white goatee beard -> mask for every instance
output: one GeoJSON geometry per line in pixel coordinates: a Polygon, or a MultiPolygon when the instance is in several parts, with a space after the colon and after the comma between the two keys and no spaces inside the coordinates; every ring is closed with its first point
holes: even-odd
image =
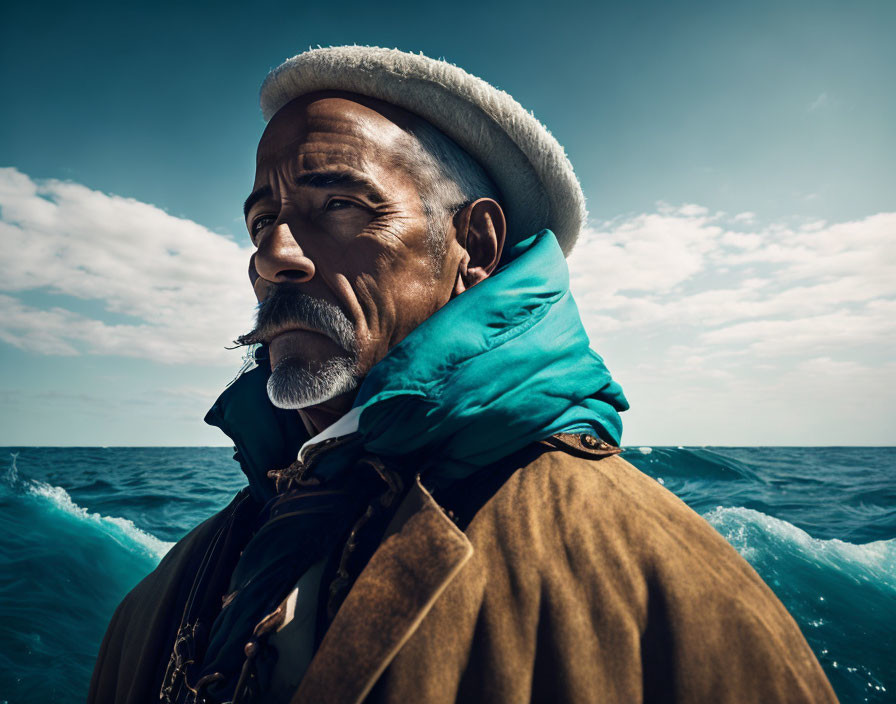
{"type": "Polygon", "coordinates": [[[346,356],[338,356],[319,363],[309,363],[297,357],[288,357],[280,360],[274,369],[267,383],[267,391],[269,398],[274,405],[283,409],[301,409],[317,405],[358,387],[358,379],[354,376],[355,360],[346,356]]]}

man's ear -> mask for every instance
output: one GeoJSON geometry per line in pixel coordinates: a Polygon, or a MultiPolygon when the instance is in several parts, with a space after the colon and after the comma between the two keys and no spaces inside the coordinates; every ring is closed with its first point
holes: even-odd
{"type": "Polygon", "coordinates": [[[455,216],[456,239],[465,252],[458,266],[456,281],[452,295],[458,295],[488,277],[498,265],[506,238],[506,222],[502,208],[496,201],[490,198],[481,198],[464,207],[455,216]]]}

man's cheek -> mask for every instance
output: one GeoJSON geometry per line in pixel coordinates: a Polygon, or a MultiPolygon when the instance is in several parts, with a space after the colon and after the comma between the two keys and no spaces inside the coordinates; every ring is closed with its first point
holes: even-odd
{"type": "Polygon", "coordinates": [[[255,287],[255,284],[259,276],[255,266],[256,253],[254,253],[249,257],[248,270],[248,275],[252,286],[255,287]]]}
{"type": "Polygon", "coordinates": [[[266,298],[268,291],[268,287],[263,279],[259,275],[255,266],[256,253],[254,253],[250,256],[247,271],[250,282],[257,300],[260,302],[266,298]]]}

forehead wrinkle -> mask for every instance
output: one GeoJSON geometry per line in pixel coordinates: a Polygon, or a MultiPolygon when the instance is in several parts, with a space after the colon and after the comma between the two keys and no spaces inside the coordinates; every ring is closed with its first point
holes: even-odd
{"type": "Polygon", "coordinates": [[[323,138],[328,147],[334,142],[333,146],[338,146],[339,142],[359,145],[369,145],[378,150],[393,151],[396,143],[407,133],[402,126],[385,115],[367,106],[349,102],[343,111],[316,112],[313,104],[291,120],[290,113],[284,114],[280,122],[274,117],[261,137],[257,155],[258,161],[266,160],[273,154],[300,149],[304,145],[314,145],[323,138]]]}
{"type": "Polygon", "coordinates": [[[370,171],[370,165],[365,157],[353,150],[345,149],[337,150],[301,151],[295,155],[296,159],[293,163],[301,169],[309,171],[332,169],[339,167],[354,171],[370,171]]]}
{"type": "Polygon", "coordinates": [[[328,149],[309,151],[299,151],[286,155],[278,155],[280,158],[268,158],[260,159],[257,165],[257,175],[266,174],[269,179],[271,174],[276,174],[275,178],[284,178],[291,181],[307,172],[344,170],[362,174],[375,181],[369,162],[357,152],[351,149],[328,149]]]}
{"type": "Polygon", "coordinates": [[[361,159],[362,140],[351,140],[356,143],[348,143],[344,141],[340,143],[325,141],[305,139],[296,139],[284,144],[277,144],[276,149],[259,147],[256,161],[258,166],[273,162],[276,163],[293,159],[297,157],[304,157],[314,155],[344,157],[356,161],[361,159]]]}
{"type": "Polygon", "coordinates": [[[293,186],[322,189],[328,188],[326,184],[316,185],[300,183],[302,178],[311,174],[331,174],[335,176],[342,174],[353,176],[359,183],[355,185],[335,183],[333,188],[337,189],[342,185],[346,185],[350,188],[355,187],[375,191],[369,194],[380,203],[388,202],[390,191],[376,175],[377,171],[365,160],[353,154],[346,160],[343,153],[334,158],[330,152],[301,153],[297,159],[286,164],[274,166],[275,177],[293,186]]]}
{"type": "MultiPolygon", "coordinates": [[[[256,188],[275,180],[274,190],[279,192],[281,185],[291,184],[305,172],[343,169],[362,174],[375,184],[385,203],[395,204],[395,189],[383,187],[394,177],[414,179],[396,158],[396,148],[402,148],[409,133],[399,123],[376,111],[363,106],[343,112],[324,114],[304,114],[297,119],[285,120],[262,136],[257,155],[256,188]]],[[[412,187],[412,191],[419,198],[418,188],[412,187]]]]}

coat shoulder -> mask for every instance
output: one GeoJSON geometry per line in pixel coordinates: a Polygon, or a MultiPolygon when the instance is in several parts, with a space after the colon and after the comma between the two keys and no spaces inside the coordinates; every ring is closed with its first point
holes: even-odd
{"type": "Polygon", "coordinates": [[[628,555],[643,559],[671,557],[666,549],[672,544],[677,545],[672,554],[680,556],[680,546],[689,546],[691,551],[706,550],[737,554],[707,522],[670,491],[617,455],[589,458],[554,449],[537,453],[508,472],[500,486],[480,505],[470,521],[470,527],[475,529],[477,523],[497,523],[518,527],[506,537],[518,536],[528,541],[533,538],[532,531],[556,533],[558,538],[588,531],[591,545],[600,545],[604,549],[621,548],[628,555]]]}
{"type": "Polygon", "coordinates": [[[722,689],[736,693],[752,692],[757,701],[828,702],[836,700],[819,665],[793,618],[757,573],[716,530],[670,491],[617,455],[591,460],[558,449],[538,453],[517,465],[470,519],[466,532],[478,556],[476,567],[488,582],[503,585],[504,600],[518,600],[517,614],[537,605],[539,616],[532,628],[544,618],[577,635],[569,643],[591,644],[594,656],[635,677],[616,693],[624,700],[639,687],[645,700],[663,700],[655,688],[675,693],[674,701],[699,701],[722,689]],[[588,624],[579,632],[576,623],[588,624]]]}
{"type": "Polygon", "coordinates": [[[746,560],[704,519],[670,491],[617,455],[592,460],[559,450],[542,452],[514,470],[477,510],[465,530],[473,545],[511,559],[526,553],[528,570],[546,572],[548,582],[559,570],[570,569],[570,578],[585,578],[604,584],[608,590],[628,595],[641,623],[646,623],[651,592],[662,591],[667,598],[728,608],[733,601],[773,610],[792,624],[792,620],[772,592],[746,560]]]}

